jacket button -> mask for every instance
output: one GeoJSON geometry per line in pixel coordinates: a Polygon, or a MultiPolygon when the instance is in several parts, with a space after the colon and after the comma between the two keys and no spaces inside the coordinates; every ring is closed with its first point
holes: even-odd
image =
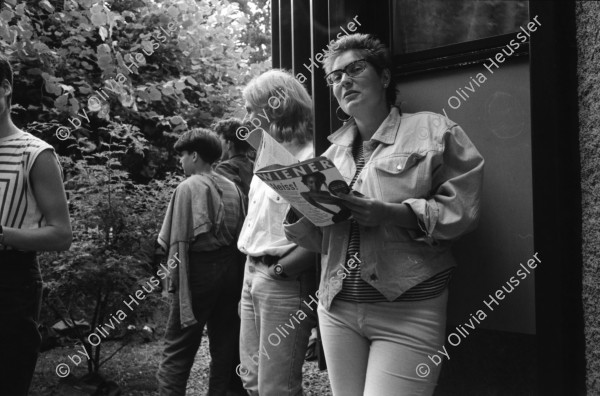
{"type": "Polygon", "coordinates": [[[371,274],[370,279],[373,281],[377,281],[378,279],[377,275],[375,274],[371,274]]]}
{"type": "Polygon", "coordinates": [[[402,164],[398,164],[400,165],[397,165],[397,170],[401,170],[402,168],[402,164]]]}

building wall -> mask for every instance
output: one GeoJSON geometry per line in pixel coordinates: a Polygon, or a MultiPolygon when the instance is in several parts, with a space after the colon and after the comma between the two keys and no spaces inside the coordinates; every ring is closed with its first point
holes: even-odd
{"type": "Polygon", "coordinates": [[[578,62],[577,70],[578,78],[579,121],[580,125],[579,137],[581,158],[581,184],[582,188],[583,286],[582,294],[584,310],[587,370],[587,394],[600,394],[600,2],[592,1],[582,1],[576,3],[576,15],[578,62]]]}

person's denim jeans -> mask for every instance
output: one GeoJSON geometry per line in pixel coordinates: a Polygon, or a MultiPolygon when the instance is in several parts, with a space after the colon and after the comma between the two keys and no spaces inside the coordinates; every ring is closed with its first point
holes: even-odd
{"type": "Polygon", "coordinates": [[[171,307],[165,337],[165,347],[157,375],[160,396],[172,396],[185,395],[187,381],[198,349],[200,345],[203,330],[206,323],[209,342],[209,349],[211,358],[208,396],[225,396],[235,373],[234,363],[236,358],[239,339],[239,317],[237,311],[241,288],[241,277],[239,252],[226,248],[218,251],[199,253],[190,252],[190,279],[193,312],[198,323],[182,330],[179,321],[179,299],[176,293],[172,296],[171,307]]]}
{"type": "Polygon", "coordinates": [[[251,396],[293,396],[302,395],[302,369],[311,329],[315,326],[317,304],[312,299],[316,290],[314,270],[306,271],[296,279],[285,280],[275,279],[269,275],[268,268],[265,264],[259,263],[255,264],[247,260],[242,292],[241,309],[240,365],[238,371],[246,389],[251,396]]]}
{"type": "Polygon", "coordinates": [[[329,312],[320,303],[318,309],[319,323],[333,396],[425,396],[433,394],[441,367],[434,364],[428,357],[441,349],[444,343],[447,297],[447,290],[438,297],[421,301],[403,302],[355,303],[334,299],[329,312]]]}
{"type": "Polygon", "coordinates": [[[10,253],[0,252],[0,266],[3,270],[0,279],[0,317],[3,321],[0,325],[0,395],[13,396],[27,396],[35,368],[41,343],[41,337],[36,323],[40,313],[42,290],[42,283],[35,253],[10,253]]]}

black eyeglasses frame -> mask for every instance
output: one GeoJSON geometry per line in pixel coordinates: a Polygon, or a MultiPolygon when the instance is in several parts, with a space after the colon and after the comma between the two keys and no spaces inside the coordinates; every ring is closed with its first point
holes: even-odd
{"type": "Polygon", "coordinates": [[[339,84],[344,72],[350,77],[355,77],[364,71],[370,62],[365,58],[361,58],[350,63],[343,68],[334,70],[327,74],[325,77],[326,82],[328,86],[333,86],[339,84]],[[354,74],[350,74],[347,69],[352,67],[359,62],[364,62],[365,66],[361,70],[354,74]],[[329,78],[333,73],[341,72],[339,82],[330,82],[329,78]]]}

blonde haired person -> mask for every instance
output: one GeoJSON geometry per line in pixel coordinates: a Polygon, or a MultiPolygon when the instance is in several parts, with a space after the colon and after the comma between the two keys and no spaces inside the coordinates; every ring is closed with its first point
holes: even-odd
{"type": "MultiPolygon", "coordinates": [[[[315,323],[316,315],[304,303],[315,290],[314,254],[285,239],[282,222],[289,205],[267,185],[254,176],[250,188],[248,213],[238,241],[238,249],[248,255],[244,277],[241,304],[240,366],[238,371],[249,395],[274,396],[291,396],[302,395],[302,367],[311,330],[315,323]]],[[[281,70],[272,70],[264,73],[251,81],[242,92],[248,114],[255,127],[266,131],[300,161],[313,157],[311,99],[304,87],[289,73],[281,70]]]]}
{"type": "Polygon", "coordinates": [[[291,215],[285,231],[290,240],[323,254],[318,313],[321,333],[334,396],[360,396],[432,395],[441,367],[430,364],[431,371],[427,376],[417,369],[429,361],[426,356],[443,347],[446,321],[447,287],[455,262],[449,250],[453,241],[475,228],[478,222],[484,160],[462,129],[455,123],[437,114],[426,112],[402,115],[396,104],[396,91],[388,49],[371,35],[355,34],[339,38],[325,58],[326,79],[341,109],[350,117],[342,127],[328,138],[332,144],[324,154],[332,160],[353,189],[363,195],[341,195],[352,212],[353,219],[318,229],[305,218],[295,222],[291,215]]]}

